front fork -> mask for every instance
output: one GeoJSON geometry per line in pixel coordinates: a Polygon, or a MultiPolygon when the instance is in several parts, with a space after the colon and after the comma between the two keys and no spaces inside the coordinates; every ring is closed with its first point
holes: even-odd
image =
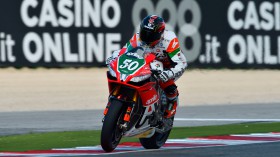
{"type": "Polygon", "coordinates": [[[108,112],[109,108],[111,104],[111,99],[118,99],[118,101],[122,101],[125,105],[126,103],[126,111],[123,117],[123,121],[124,123],[119,126],[122,129],[126,130],[128,125],[130,121],[131,115],[134,108],[136,102],[138,98],[138,95],[136,91],[135,92],[133,95],[132,99],[125,96],[119,93],[119,91],[120,87],[117,87],[108,98],[108,102],[105,109],[104,110],[103,115],[104,113],[104,116],[102,120],[103,123],[106,115],[108,112]]]}

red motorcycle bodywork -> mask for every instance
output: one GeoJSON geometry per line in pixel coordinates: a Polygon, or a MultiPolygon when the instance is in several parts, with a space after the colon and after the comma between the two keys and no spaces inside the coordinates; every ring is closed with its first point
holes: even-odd
{"type": "Polygon", "coordinates": [[[145,65],[132,75],[129,75],[125,81],[121,81],[120,78],[120,74],[117,69],[118,63],[118,59],[113,60],[110,65],[112,69],[116,72],[116,79],[112,79],[112,78],[107,76],[110,95],[112,95],[118,98],[121,98],[126,100],[127,101],[132,101],[136,102],[138,96],[140,96],[142,103],[143,107],[147,107],[157,102],[159,99],[158,93],[155,87],[156,87],[156,83],[154,82],[148,82],[142,85],[134,85],[130,83],[130,80],[134,77],[136,77],[140,75],[144,75],[151,74],[150,67],[150,62],[151,62],[156,58],[154,54],[150,53],[145,58],[145,65]],[[135,89],[136,93],[132,94],[135,96],[131,97],[128,97],[119,92],[118,90],[121,86],[125,86],[130,88],[135,89]]]}

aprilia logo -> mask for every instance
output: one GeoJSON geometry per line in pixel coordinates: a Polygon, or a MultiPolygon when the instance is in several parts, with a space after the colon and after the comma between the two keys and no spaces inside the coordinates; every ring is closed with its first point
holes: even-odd
{"type": "Polygon", "coordinates": [[[179,42],[174,41],[172,47],[174,49],[178,43],[179,42]]]}
{"type": "Polygon", "coordinates": [[[147,105],[153,102],[154,101],[156,101],[157,97],[157,95],[154,95],[151,99],[147,100],[146,105],[147,105]]]}

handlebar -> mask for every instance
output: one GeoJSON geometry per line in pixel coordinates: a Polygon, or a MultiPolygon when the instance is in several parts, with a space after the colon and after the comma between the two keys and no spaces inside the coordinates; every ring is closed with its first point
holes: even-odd
{"type": "Polygon", "coordinates": [[[152,74],[157,75],[159,75],[161,72],[161,70],[157,70],[151,69],[152,74]]]}
{"type": "Polygon", "coordinates": [[[151,75],[156,81],[157,83],[160,79],[158,77],[158,76],[161,72],[161,70],[152,70],[151,68],[152,75],[151,75]]]}

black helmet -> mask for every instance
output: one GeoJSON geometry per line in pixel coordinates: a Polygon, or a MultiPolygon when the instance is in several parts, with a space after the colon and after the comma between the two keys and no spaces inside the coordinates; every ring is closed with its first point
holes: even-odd
{"type": "Polygon", "coordinates": [[[146,44],[150,46],[152,46],[156,45],[159,41],[165,29],[165,24],[164,19],[156,15],[150,15],[146,17],[142,20],[140,27],[140,39],[146,44]]]}

